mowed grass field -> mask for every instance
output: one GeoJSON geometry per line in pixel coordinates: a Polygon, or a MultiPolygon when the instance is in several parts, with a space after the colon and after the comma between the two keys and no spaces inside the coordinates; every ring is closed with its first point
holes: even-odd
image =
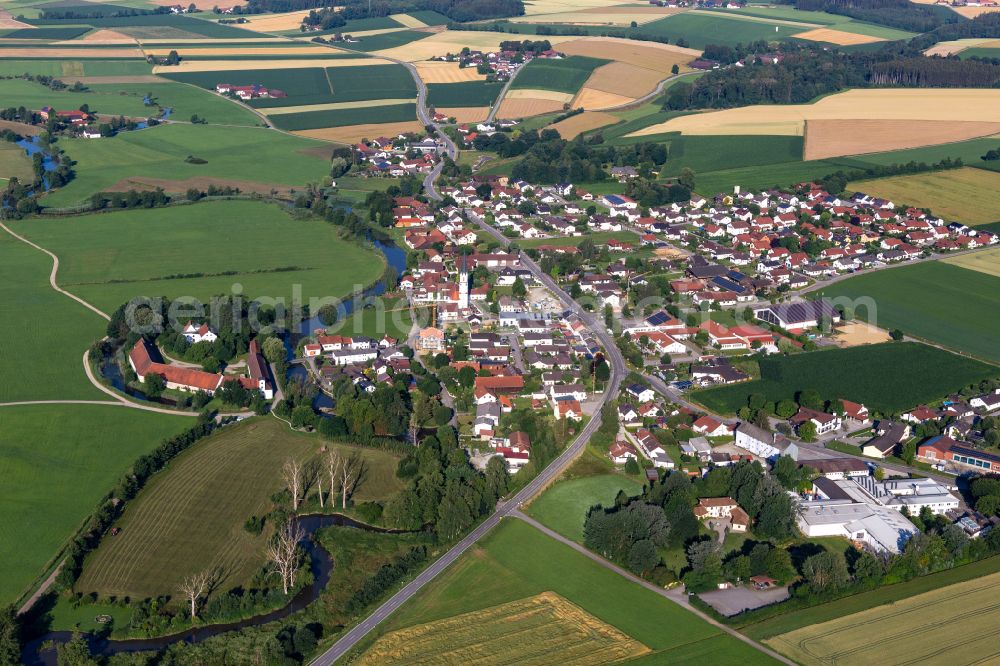
{"type": "Polygon", "coordinates": [[[1000,579],[1000,572],[989,576],[948,586],[893,603],[787,633],[765,641],[772,647],[799,663],[848,664],[877,664],[886,662],[887,651],[891,651],[892,663],[989,663],[1000,658],[994,635],[995,614],[1000,605],[997,601],[995,591],[1000,579]]]}
{"type": "MultiPolygon", "coordinates": [[[[378,631],[384,632],[418,626],[528,598],[546,592],[552,592],[649,648],[652,652],[632,664],[674,663],[679,664],[771,664],[768,657],[720,631],[666,599],[635,584],[543,534],[531,526],[516,519],[509,519],[494,530],[433,582],[397,611],[378,631]]],[[[550,644],[541,647],[534,663],[574,663],[563,659],[558,635],[550,644]]],[[[461,645],[446,632],[437,631],[423,636],[435,642],[441,652],[461,645]]],[[[487,621],[477,625],[481,637],[495,636],[504,630],[487,621]]],[[[502,662],[502,655],[476,655],[485,663],[502,662]]]]}
{"type": "MultiPolygon", "coordinates": [[[[795,398],[797,392],[808,388],[816,389],[824,400],[845,399],[863,403],[873,411],[889,414],[899,413],[920,404],[942,398],[947,394],[984,379],[1000,376],[1000,368],[917,342],[896,342],[847,348],[824,350],[788,356],[769,357],[761,361],[761,379],[693,392],[692,398],[715,412],[730,414],[745,406],[751,394],[762,394],[769,402],[795,398]]],[[[909,289],[919,295],[921,290],[910,285],[909,289]]],[[[881,318],[878,324],[886,325],[881,318]]]]}
{"type": "MultiPolygon", "coordinates": [[[[3,574],[0,578],[0,604],[13,603],[42,572],[45,567],[137,457],[151,450],[164,439],[191,426],[193,419],[146,412],[125,407],[94,405],[37,405],[0,408],[0,475],[3,479],[3,491],[0,495],[0,559],[3,563],[3,574]]],[[[52,323],[65,332],[71,330],[70,322],[52,323]]],[[[36,355],[52,349],[36,342],[36,355]]],[[[5,376],[9,367],[5,359],[2,365],[5,376]]]]}
{"type": "Polygon", "coordinates": [[[581,56],[571,56],[564,59],[555,60],[535,59],[530,62],[518,73],[511,86],[511,90],[524,89],[532,89],[549,90],[566,93],[576,93],[584,84],[596,68],[611,62],[603,59],[581,56]]]}
{"type": "Polygon", "coordinates": [[[0,180],[8,181],[14,176],[22,182],[30,183],[34,177],[32,161],[28,158],[24,149],[7,141],[0,143],[0,180]]]}
{"type": "Polygon", "coordinates": [[[992,361],[1000,361],[1000,347],[995,333],[1000,329],[1000,276],[961,267],[962,259],[973,261],[982,253],[973,253],[942,261],[925,262],[859,276],[836,283],[823,290],[823,295],[830,298],[872,299],[878,308],[869,314],[861,307],[857,311],[858,318],[866,318],[882,328],[898,328],[909,334],[992,361]]]}
{"type": "Polygon", "coordinates": [[[904,205],[930,209],[932,213],[948,221],[958,221],[969,225],[986,224],[1000,221],[1000,196],[989,195],[1000,191],[1000,172],[966,167],[959,169],[891,177],[849,183],[848,189],[867,193],[894,201],[898,205],[904,205]]]}
{"type": "MultiPolygon", "coordinates": [[[[27,73],[59,77],[78,76],[134,76],[151,74],[153,66],[142,60],[88,60],[70,61],[66,59],[57,59],[27,58],[25,59],[0,59],[0,76],[14,76],[27,73]]],[[[4,54],[0,49],[0,57],[4,54]]]]}
{"type": "Polygon", "coordinates": [[[676,44],[679,39],[684,39],[689,47],[701,49],[710,44],[734,46],[739,43],[747,43],[759,40],[774,41],[784,39],[809,28],[800,26],[788,25],[778,21],[772,22],[765,20],[746,20],[702,13],[697,14],[688,12],[671,16],[644,25],[637,31],[643,34],[650,34],[668,38],[670,42],[676,44]]]}
{"type": "Polygon", "coordinates": [[[579,543],[583,543],[583,527],[588,510],[597,504],[612,505],[619,491],[623,490],[630,495],[638,494],[643,487],[641,483],[633,478],[618,474],[604,474],[560,481],[546,490],[541,496],[529,505],[527,513],[553,530],[579,543]]]}
{"type": "Polygon", "coordinates": [[[19,222],[16,230],[60,257],[60,285],[108,312],[136,296],[192,296],[207,304],[213,295],[232,293],[235,284],[245,298],[267,297],[282,298],[289,308],[295,291],[299,289],[306,305],[311,297],[342,297],[377,280],[384,267],[377,254],[357,243],[340,238],[337,229],[320,220],[295,220],[277,205],[251,201],[215,201],[189,205],[19,222]],[[181,278],[177,275],[202,275],[181,278]]]}
{"type": "Polygon", "coordinates": [[[303,186],[310,182],[320,182],[329,172],[329,158],[319,156],[309,151],[325,144],[259,128],[250,128],[173,124],[160,126],[137,132],[127,132],[107,140],[61,139],[59,144],[76,163],[76,177],[66,186],[42,197],[43,206],[59,208],[80,205],[96,192],[109,190],[119,183],[126,189],[137,187],[130,180],[143,180],[152,185],[159,185],[171,192],[184,192],[188,187],[200,185],[203,190],[210,179],[249,190],[253,184],[278,187],[303,186]],[[207,160],[205,164],[191,164],[184,161],[191,155],[207,160]]]}
{"type": "Polygon", "coordinates": [[[252,515],[264,515],[271,505],[270,496],[282,489],[281,466],[289,458],[305,461],[318,454],[321,445],[333,446],[346,455],[356,453],[362,456],[369,471],[353,495],[357,501],[386,498],[403,486],[394,476],[398,458],[386,452],[331,444],[315,436],[291,431],[284,422],[268,415],[228,427],[199,442],[173,461],[167,470],[155,476],[131,504],[119,523],[121,534],[106,538],[84,565],[83,572],[75,587],[79,591],[132,596],[138,598],[175,593],[183,576],[219,566],[225,577],[219,588],[222,592],[247,581],[264,563],[264,547],[270,530],[257,537],[243,530],[244,521],[252,515]]]}
{"type": "MultiPolygon", "coordinates": [[[[0,348],[0,403],[30,400],[71,399],[100,400],[106,397],[86,379],[82,364],[83,353],[92,343],[104,335],[105,322],[90,310],[51,289],[49,279],[52,262],[49,257],[0,230],[0,329],[0,337],[4,341],[0,348]]],[[[0,450],[8,435],[2,427],[4,408],[0,408],[0,450]]]]}
{"type": "MultiPolygon", "coordinates": [[[[146,95],[151,95],[152,100],[162,107],[172,108],[171,118],[181,121],[189,121],[194,114],[211,124],[254,126],[263,125],[262,120],[251,111],[240,104],[194,87],[177,83],[166,82],[162,83],[122,83],[88,84],[89,88],[97,94],[121,97],[132,97],[141,103],[146,95]]],[[[157,111],[156,106],[146,107],[146,115],[155,115],[157,111]]]]}
{"type": "Polygon", "coordinates": [[[20,79],[0,79],[0,99],[4,99],[3,106],[25,107],[36,110],[49,105],[54,106],[59,109],[77,109],[84,104],[88,104],[92,113],[96,113],[145,118],[155,113],[155,108],[144,106],[142,97],[124,96],[106,93],[91,92],[53,91],[47,87],[32,81],[20,79]]]}

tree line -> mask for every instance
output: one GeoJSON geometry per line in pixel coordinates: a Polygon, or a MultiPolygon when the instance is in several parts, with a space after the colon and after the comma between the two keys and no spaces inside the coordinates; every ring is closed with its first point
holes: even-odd
{"type": "MultiPolygon", "coordinates": [[[[428,10],[437,12],[455,21],[461,22],[524,15],[524,6],[522,0],[380,0],[373,2],[366,0],[348,0],[342,4],[343,8],[339,13],[345,21],[357,19],[383,17],[393,14],[428,10]]],[[[250,0],[245,7],[237,6],[233,8],[233,14],[256,14],[270,12],[279,13],[329,7],[327,0],[250,0]]]]}
{"type": "Polygon", "coordinates": [[[581,138],[571,141],[564,140],[551,130],[545,130],[512,169],[512,178],[538,183],[577,182],[596,182],[609,178],[603,165],[644,167],[648,170],[666,163],[667,151],[665,145],[647,142],[618,146],[603,145],[596,142],[588,143],[581,138]]]}
{"type": "Polygon", "coordinates": [[[913,3],[906,0],[795,0],[789,4],[794,4],[798,9],[808,11],[819,11],[846,16],[862,21],[891,27],[906,31],[922,33],[930,31],[944,24],[957,23],[962,19],[948,9],[913,3]]]}

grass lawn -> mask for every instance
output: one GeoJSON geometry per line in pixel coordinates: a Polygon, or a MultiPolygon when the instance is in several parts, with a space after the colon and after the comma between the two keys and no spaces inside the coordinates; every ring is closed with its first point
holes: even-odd
{"type": "Polygon", "coordinates": [[[366,286],[382,275],[383,263],[373,251],[340,237],[336,228],[320,220],[295,220],[276,205],[250,201],[219,201],[147,210],[141,209],[104,214],[21,221],[16,229],[60,257],[60,284],[108,312],[136,296],[192,296],[207,304],[212,295],[232,293],[233,285],[241,285],[244,298],[279,297],[289,306],[297,285],[306,304],[310,298],[345,297],[357,285],[366,286]],[[156,239],[157,251],[149,252],[151,239],[156,239]],[[198,274],[202,276],[178,278],[172,276],[198,274]]]}
{"type": "Polygon", "coordinates": [[[20,79],[0,79],[0,99],[4,99],[4,106],[23,106],[37,110],[44,106],[51,105],[59,109],[76,109],[85,104],[89,105],[91,113],[111,114],[145,118],[152,114],[152,110],[143,104],[142,96],[124,96],[102,91],[73,92],[69,90],[55,91],[36,82],[20,79]]]}
{"type": "MultiPolygon", "coordinates": [[[[52,263],[49,257],[4,232],[0,231],[0,321],[0,337],[4,341],[0,348],[0,402],[53,399],[102,399],[103,395],[86,379],[82,365],[82,355],[92,342],[103,335],[106,323],[90,310],[51,289],[48,279],[52,263]]],[[[5,439],[4,429],[0,427],[0,443],[5,439]]],[[[0,408],[0,426],[4,419],[0,408]]]]}
{"type": "Polygon", "coordinates": [[[997,343],[996,331],[1000,329],[1000,277],[939,261],[931,261],[866,274],[836,283],[824,289],[822,295],[831,298],[845,297],[853,299],[871,298],[878,308],[866,313],[864,308],[859,308],[856,314],[883,328],[898,328],[908,333],[969,354],[994,361],[1000,361],[1000,347],[997,343]]]}
{"type": "Polygon", "coordinates": [[[352,313],[344,322],[342,328],[335,325],[329,329],[332,334],[343,335],[362,335],[378,339],[385,335],[396,338],[402,342],[406,339],[412,326],[413,320],[405,298],[393,300],[381,300],[385,309],[373,308],[364,308],[357,312],[352,313]]]}
{"type": "Polygon", "coordinates": [[[42,573],[43,569],[136,458],[152,449],[165,438],[180,432],[192,424],[191,419],[145,412],[123,407],[88,405],[43,405],[0,408],[0,468],[3,478],[3,492],[0,496],[0,559],[5,565],[0,581],[0,604],[12,603],[42,573]]]}
{"type": "MultiPolygon", "coordinates": [[[[243,523],[252,515],[264,515],[271,506],[270,496],[282,489],[281,467],[286,458],[309,459],[327,442],[316,436],[291,431],[285,423],[273,417],[260,417],[225,429],[200,442],[174,460],[168,470],[156,476],[138,496],[118,524],[122,531],[118,536],[106,538],[86,562],[75,589],[88,593],[127,595],[140,598],[174,593],[183,576],[212,567],[220,567],[226,577],[219,586],[220,593],[247,581],[263,563],[263,550],[269,531],[257,537],[243,530],[243,523]]],[[[359,453],[369,469],[353,497],[358,501],[387,498],[403,486],[395,477],[397,457],[383,451],[336,446],[346,453],[359,453]]]]}
{"type": "Polygon", "coordinates": [[[927,576],[918,577],[906,582],[886,586],[809,608],[797,608],[792,612],[767,619],[757,623],[741,627],[741,632],[756,640],[760,640],[876,607],[894,602],[960,582],[986,576],[1000,571],[1000,557],[994,557],[927,576]]]}
{"type": "Polygon", "coordinates": [[[604,474],[574,479],[560,481],[546,490],[540,497],[532,502],[527,513],[555,531],[579,543],[583,543],[583,527],[589,508],[602,503],[605,507],[612,506],[619,491],[623,490],[630,495],[638,494],[644,485],[635,478],[621,474],[604,474]]]}
{"type": "Polygon", "coordinates": [[[34,177],[33,164],[22,148],[13,143],[2,141],[0,145],[0,180],[7,181],[16,176],[21,182],[31,182],[34,177]]]}
{"type": "Polygon", "coordinates": [[[606,243],[611,240],[616,240],[627,242],[638,243],[637,235],[633,232],[624,230],[616,232],[598,232],[575,237],[559,236],[550,238],[523,240],[517,241],[519,246],[525,248],[529,248],[547,245],[562,246],[576,246],[585,239],[590,239],[596,244],[606,243]]]}
{"type": "Polygon", "coordinates": [[[860,191],[894,201],[897,205],[912,206],[929,209],[936,215],[950,221],[957,221],[972,225],[1000,222],[1000,197],[983,196],[983,192],[995,192],[1000,190],[1000,173],[968,167],[959,169],[889,177],[872,180],[853,182],[848,185],[849,191],[860,191]]]}
{"type": "Polygon", "coordinates": [[[382,632],[429,622],[522,599],[547,591],[555,593],[649,647],[655,653],[633,663],[662,663],[666,658],[672,663],[748,664],[771,663],[769,658],[719,631],[666,599],[612,572],[518,520],[510,519],[496,529],[389,619],[382,632]]]}
{"type": "Polygon", "coordinates": [[[555,60],[535,59],[528,63],[517,76],[510,89],[536,89],[549,90],[567,93],[576,93],[584,84],[596,68],[608,63],[608,60],[583,56],[571,56],[564,59],[555,60]]]}
{"type": "Polygon", "coordinates": [[[795,398],[796,393],[807,388],[816,389],[824,399],[847,399],[866,404],[871,410],[887,414],[899,413],[919,404],[942,398],[949,393],[986,378],[1000,376],[1000,368],[915,342],[903,342],[824,350],[790,356],[774,356],[761,361],[761,379],[693,392],[692,398],[715,412],[730,413],[747,404],[748,396],[755,393],[762,394],[769,401],[795,398]]]}
{"type": "MultiPolygon", "coordinates": [[[[226,181],[238,186],[242,183],[272,184],[278,187],[303,186],[310,182],[319,182],[329,174],[329,152],[321,156],[309,150],[329,144],[258,128],[246,128],[176,124],[160,126],[137,132],[127,132],[110,139],[60,139],[59,144],[76,163],[76,177],[68,185],[45,196],[41,202],[47,207],[66,207],[80,204],[96,192],[108,190],[117,183],[137,177],[167,181],[209,178],[226,181]],[[190,154],[206,160],[207,164],[191,164],[184,161],[190,154]]],[[[163,182],[166,190],[183,192],[189,185],[183,182],[172,189],[169,182],[163,182]]]]}
{"type": "MultiPolygon", "coordinates": [[[[88,87],[96,93],[136,98],[141,104],[145,95],[151,94],[154,101],[163,107],[172,107],[171,118],[181,121],[188,121],[195,114],[213,124],[252,126],[258,126],[263,123],[253,112],[236,102],[189,85],[171,82],[165,83],[113,84],[92,84],[88,87]]],[[[146,107],[146,115],[155,113],[156,107],[146,107]]]]}

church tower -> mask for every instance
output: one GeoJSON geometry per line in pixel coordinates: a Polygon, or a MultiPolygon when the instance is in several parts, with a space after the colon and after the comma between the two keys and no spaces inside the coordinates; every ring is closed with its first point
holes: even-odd
{"type": "Polygon", "coordinates": [[[468,260],[466,255],[462,255],[459,270],[459,298],[458,307],[461,309],[468,309],[470,306],[470,296],[469,292],[470,286],[470,281],[467,264],[468,260]]]}

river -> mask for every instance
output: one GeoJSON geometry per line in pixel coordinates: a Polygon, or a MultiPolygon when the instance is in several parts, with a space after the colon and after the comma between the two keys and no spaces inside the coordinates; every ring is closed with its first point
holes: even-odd
{"type": "MultiPolygon", "coordinates": [[[[257,626],[281,619],[302,610],[317,599],[329,581],[333,563],[328,553],[313,537],[318,529],[333,526],[344,526],[382,534],[400,534],[406,531],[380,528],[361,523],[341,514],[299,516],[298,521],[308,535],[301,544],[310,557],[310,567],[313,579],[312,584],[301,589],[286,606],[274,611],[232,622],[200,626],[181,633],[156,638],[112,640],[104,638],[90,638],[90,648],[93,655],[109,656],[113,654],[148,651],[157,651],[179,642],[197,643],[221,634],[252,626],[257,626]]],[[[46,641],[64,643],[72,639],[72,631],[52,631],[28,642],[22,653],[22,661],[29,666],[56,666],[56,650],[40,651],[41,645],[46,641]]]]}

